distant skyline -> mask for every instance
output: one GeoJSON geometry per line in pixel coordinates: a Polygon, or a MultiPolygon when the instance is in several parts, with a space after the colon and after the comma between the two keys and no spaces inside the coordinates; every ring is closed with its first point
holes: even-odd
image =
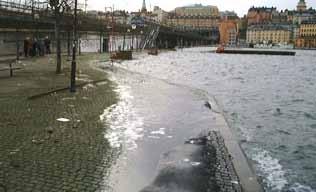
{"type": "MultiPolygon", "coordinates": [[[[170,11],[177,7],[193,4],[214,5],[218,7],[221,12],[226,10],[231,11],[235,11],[240,17],[247,13],[248,9],[253,6],[265,6],[270,7],[272,6],[277,7],[278,10],[285,9],[295,9],[297,4],[299,0],[219,0],[160,0],[146,0],[147,9],[150,10],[155,6],[159,6],[166,11],[170,11]]],[[[104,6],[112,6],[114,3],[115,9],[131,11],[137,11],[141,8],[142,4],[142,0],[126,0],[102,0],[104,1],[96,0],[88,0],[88,10],[104,10],[104,6]]],[[[307,5],[308,9],[310,7],[316,8],[316,0],[306,0],[307,5]]],[[[83,3],[85,0],[78,0],[83,3]]]]}

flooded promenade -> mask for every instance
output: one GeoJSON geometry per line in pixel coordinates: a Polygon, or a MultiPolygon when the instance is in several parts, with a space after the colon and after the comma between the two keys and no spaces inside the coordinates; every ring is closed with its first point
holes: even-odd
{"type": "Polygon", "coordinates": [[[252,166],[267,192],[299,192],[304,191],[313,192],[315,188],[315,113],[314,109],[315,77],[316,68],[313,63],[316,57],[314,51],[298,51],[295,57],[280,56],[220,55],[213,52],[211,47],[162,52],[157,56],[149,56],[145,53],[135,53],[134,60],[115,63],[112,67],[106,54],[96,55],[92,54],[84,55],[79,58],[78,79],[79,86],[77,94],[60,91],[47,95],[43,93],[67,87],[70,62],[65,64],[63,74],[56,76],[54,72],[55,65],[51,57],[21,61],[24,69],[17,71],[13,78],[1,77],[0,118],[1,133],[0,138],[0,191],[133,191],[151,192],[160,191],[261,191],[251,168],[252,166]]]}
{"type": "Polygon", "coordinates": [[[316,157],[315,150],[316,145],[315,134],[315,102],[314,95],[316,90],[315,85],[315,62],[316,56],[314,51],[298,51],[296,57],[280,56],[248,55],[223,55],[210,52],[211,48],[195,48],[162,53],[158,57],[139,55],[135,60],[122,63],[118,66],[137,72],[161,79],[170,83],[185,85],[206,91],[217,99],[224,110],[225,115],[232,130],[237,133],[239,140],[249,159],[253,162],[257,172],[262,178],[266,191],[314,191],[316,187],[315,162],[316,157]]]}

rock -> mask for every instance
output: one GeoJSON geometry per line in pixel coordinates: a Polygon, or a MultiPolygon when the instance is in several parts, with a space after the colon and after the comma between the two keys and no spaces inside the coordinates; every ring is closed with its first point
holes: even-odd
{"type": "Polygon", "coordinates": [[[53,134],[54,130],[52,127],[47,127],[49,128],[46,128],[47,133],[52,134],[53,134]]]}
{"type": "Polygon", "coordinates": [[[212,109],[211,103],[208,101],[206,101],[204,105],[206,107],[210,109],[212,109]]]}
{"type": "Polygon", "coordinates": [[[44,140],[38,140],[34,139],[33,138],[32,143],[38,145],[43,144],[44,140]]]}

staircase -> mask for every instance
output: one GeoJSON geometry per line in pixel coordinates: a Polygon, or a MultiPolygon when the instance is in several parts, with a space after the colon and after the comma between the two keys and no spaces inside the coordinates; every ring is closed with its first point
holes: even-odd
{"type": "Polygon", "coordinates": [[[142,40],[140,45],[141,49],[152,48],[155,46],[155,42],[159,34],[160,28],[160,26],[155,26],[153,25],[149,32],[149,34],[148,32],[143,40],[142,40]]]}

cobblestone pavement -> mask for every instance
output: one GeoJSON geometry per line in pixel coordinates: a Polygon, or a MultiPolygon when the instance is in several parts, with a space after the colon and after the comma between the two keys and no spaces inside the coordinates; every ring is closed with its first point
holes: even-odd
{"type": "MultiPolygon", "coordinates": [[[[98,191],[103,184],[103,177],[112,161],[112,154],[103,133],[106,126],[99,121],[99,116],[105,108],[116,102],[116,95],[112,90],[113,84],[108,80],[95,84],[89,84],[79,89],[76,94],[71,94],[66,91],[57,93],[31,100],[26,98],[30,96],[50,91],[53,89],[67,87],[69,74],[69,63],[65,65],[63,74],[59,75],[54,74],[55,65],[50,58],[42,58],[23,61],[24,67],[23,71],[16,72],[15,77],[11,78],[1,77],[0,82],[1,87],[0,94],[0,192],[27,191],[98,191]]],[[[79,64],[79,82],[98,80],[106,78],[105,74],[88,67],[88,60],[100,59],[99,56],[88,55],[80,57],[79,64]]]]}
{"type": "Polygon", "coordinates": [[[242,192],[239,179],[235,171],[229,154],[225,146],[223,137],[217,131],[211,131],[206,136],[190,139],[184,143],[186,144],[164,153],[164,167],[159,172],[152,185],[145,188],[140,192],[167,192],[194,191],[203,192],[201,191],[210,192],[242,192]]]}
{"type": "Polygon", "coordinates": [[[215,182],[218,187],[217,191],[220,192],[241,192],[242,190],[240,185],[240,181],[236,173],[235,169],[231,160],[231,157],[225,145],[225,143],[223,137],[217,132],[210,132],[207,138],[207,147],[210,151],[206,154],[208,155],[210,160],[209,164],[213,166],[210,166],[210,171],[214,173],[213,177],[210,178],[210,182],[215,182]],[[216,150],[211,150],[211,149],[215,149],[216,150]],[[215,158],[210,158],[213,157],[215,158]]]}

